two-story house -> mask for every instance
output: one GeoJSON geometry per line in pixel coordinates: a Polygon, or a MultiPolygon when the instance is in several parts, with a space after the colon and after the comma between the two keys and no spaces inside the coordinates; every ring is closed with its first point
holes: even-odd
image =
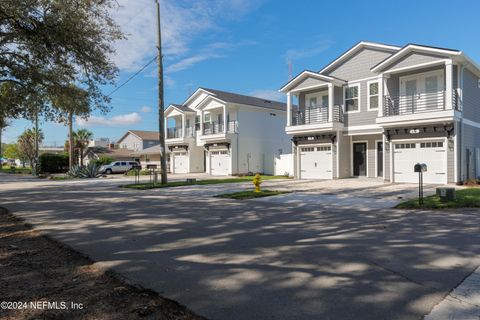
{"type": "Polygon", "coordinates": [[[274,174],[274,156],[286,152],[290,152],[290,140],[284,130],[285,122],[287,117],[286,104],[274,101],[211,89],[199,88],[181,105],[172,104],[165,110],[166,122],[166,143],[170,152],[170,170],[175,173],[205,172],[212,175],[244,174],[250,172],[262,172],[268,174],[274,174]]]}
{"type": "Polygon", "coordinates": [[[295,177],[307,179],[330,179],[350,177],[377,177],[389,182],[418,182],[418,173],[414,173],[414,164],[423,162],[428,166],[424,176],[425,183],[456,183],[480,175],[479,165],[480,155],[480,67],[460,50],[440,48],[414,44],[409,44],[403,47],[367,42],[360,42],[317,72],[313,71],[303,71],[279,90],[287,94],[287,106],[288,114],[286,131],[292,138],[295,177]]]}
{"type": "Polygon", "coordinates": [[[159,135],[158,131],[131,130],[128,130],[117,142],[118,147],[122,149],[127,149],[136,152],[152,147],[159,144],[159,135]]]}

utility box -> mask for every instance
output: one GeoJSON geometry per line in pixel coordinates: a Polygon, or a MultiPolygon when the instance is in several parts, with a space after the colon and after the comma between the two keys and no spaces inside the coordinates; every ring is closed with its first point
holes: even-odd
{"type": "Polygon", "coordinates": [[[442,187],[436,189],[436,194],[440,199],[442,201],[454,201],[456,197],[455,190],[455,188],[450,188],[442,187]]]}

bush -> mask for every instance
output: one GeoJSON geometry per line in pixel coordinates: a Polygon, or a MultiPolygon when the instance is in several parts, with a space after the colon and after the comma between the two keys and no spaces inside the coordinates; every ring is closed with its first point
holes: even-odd
{"type": "Polygon", "coordinates": [[[68,171],[69,161],[68,155],[64,154],[60,154],[44,153],[39,156],[40,173],[64,173],[68,171]]]}
{"type": "Polygon", "coordinates": [[[90,162],[92,162],[98,166],[107,165],[114,161],[115,161],[115,159],[111,157],[107,156],[102,156],[98,158],[100,159],[96,159],[92,161],[90,162]]]}
{"type": "MultiPolygon", "coordinates": [[[[150,171],[146,169],[142,169],[144,170],[140,170],[139,174],[142,175],[149,175],[150,173],[150,171]]],[[[126,174],[123,175],[130,176],[135,176],[135,170],[130,170],[124,173],[126,174]]]]}

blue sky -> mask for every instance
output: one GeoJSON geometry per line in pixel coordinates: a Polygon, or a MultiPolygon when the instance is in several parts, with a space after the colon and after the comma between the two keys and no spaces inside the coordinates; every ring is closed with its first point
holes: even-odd
{"type": "MultiPolygon", "coordinates": [[[[288,81],[288,60],[292,61],[294,75],[305,69],[317,70],[362,39],[396,45],[415,43],[459,49],[480,63],[480,46],[478,28],[479,1],[330,1],[228,0],[164,0],[162,4],[162,26],[164,50],[166,107],[170,103],[181,103],[199,86],[207,87],[273,99],[285,99],[277,90],[288,81]]],[[[92,118],[87,122],[79,120],[75,128],[85,127],[92,131],[96,137],[107,137],[115,141],[128,129],[154,130],[158,129],[156,66],[154,62],[137,77],[112,95],[111,112],[105,115],[94,113],[92,118]]],[[[117,55],[113,58],[120,69],[117,85],[124,81],[155,55],[155,21],[153,0],[123,0],[112,13],[129,38],[117,44],[117,55]]],[[[62,125],[42,122],[42,128],[45,134],[45,145],[63,145],[68,130],[62,125]]],[[[32,125],[26,120],[16,120],[4,131],[4,139],[8,142],[14,141],[23,130],[32,125]]],[[[111,92],[114,87],[104,87],[105,93],[111,92]]]]}

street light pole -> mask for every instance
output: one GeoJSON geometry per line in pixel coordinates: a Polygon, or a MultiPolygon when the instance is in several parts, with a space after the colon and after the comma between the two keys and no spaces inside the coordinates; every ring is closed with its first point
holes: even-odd
{"type": "Polygon", "coordinates": [[[160,5],[159,0],[155,0],[156,4],[157,18],[157,47],[158,51],[157,55],[158,73],[158,104],[159,126],[160,154],[161,176],[161,184],[167,184],[167,177],[165,141],[165,130],[164,107],[164,89],[163,76],[162,49],[161,34],[160,11],[160,5]]]}

